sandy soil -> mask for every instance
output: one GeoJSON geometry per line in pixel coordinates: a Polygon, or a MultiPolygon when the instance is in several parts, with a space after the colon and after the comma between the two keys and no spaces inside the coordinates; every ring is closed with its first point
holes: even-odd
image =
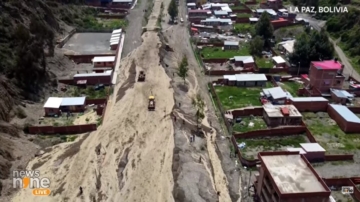
{"type": "MultiPolygon", "coordinates": [[[[115,89],[114,98],[109,105],[104,123],[97,131],[82,137],[72,144],[61,144],[45,155],[30,162],[27,169],[30,169],[34,164],[43,163],[38,168],[41,172],[41,176],[51,178],[52,197],[33,197],[29,190],[22,190],[14,197],[13,201],[119,201],[173,201],[172,193],[173,183],[171,168],[172,164],[172,153],[174,145],[173,138],[173,126],[169,114],[174,106],[173,91],[169,86],[170,81],[163,68],[159,64],[159,57],[158,53],[160,42],[156,32],[148,32],[143,34],[143,43],[138,48],[122,61],[119,76],[119,82],[115,89]],[[145,70],[147,77],[145,83],[135,83],[134,67],[138,70],[145,70]],[[148,97],[152,93],[156,98],[156,110],[152,112],[147,111],[148,97]],[[77,196],[81,185],[84,190],[83,196],[77,196]]],[[[161,2],[156,2],[151,16],[158,16],[161,2]]],[[[148,28],[156,27],[156,17],[150,17],[148,28]]]]}
{"type": "Polygon", "coordinates": [[[76,118],[73,123],[75,125],[88,124],[92,123],[96,123],[97,120],[99,116],[95,113],[97,112],[93,110],[89,110],[91,111],[88,111],[84,114],[76,118]],[[88,118],[88,122],[87,120],[88,118]]]}

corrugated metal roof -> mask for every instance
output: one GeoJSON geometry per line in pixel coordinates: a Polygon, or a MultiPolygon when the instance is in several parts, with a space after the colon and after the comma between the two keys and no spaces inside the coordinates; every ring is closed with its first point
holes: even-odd
{"type": "Polygon", "coordinates": [[[225,41],[224,44],[226,46],[239,46],[239,42],[235,41],[225,41]]]}
{"type": "Polygon", "coordinates": [[[329,101],[326,98],[322,97],[294,97],[289,99],[294,102],[310,102],[325,101],[329,101]]]}
{"type": "Polygon", "coordinates": [[[286,98],[287,96],[286,92],[280,87],[275,87],[271,88],[263,89],[264,94],[268,96],[270,96],[274,99],[286,98]]]}
{"type": "Polygon", "coordinates": [[[301,143],[300,146],[307,152],[324,152],[326,151],[320,144],[316,143],[301,143]]]}
{"type": "Polygon", "coordinates": [[[105,56],[103,57],[95,57],[93,58],[93,62],[114,62],[115,60],[115,56],[105,56]]]}
{"type": "Polygon", "coordinates": [[[259,21],[259,18],[249,18],[250,21],[255,22],[259,21]]]}
{"type": "Polygon", "coordinates": [[[226,11],[229,13],[232,13],[232,9],[229,7],[221,7],[221,10],[226,11]]]}
{"type": "Polygon", "coordinates": [[[236,81],[236,79],[235,75],[224,75],[223,77],[224,79],[228,79],[230,81],[236,81]]]}
{"type": "Polygon", "coordinates": [[[67,97],[62,99],[61,106],[73,106],[84,105],[85,103],[86,97],[67,97]]]}
{"type": "Polygon", "coordinates": [[[259,13],[267,12],[268,13],[271,15],[277,15],[277,13],[272,9],[256,9],[256,12],[259,13]]]}
{"type": "Polygon", "coordinates": [[[345,106],[341,105],[331,104],[330,105],[340,116],[344,118],[347,122],[360,123],[360,118],[358,117],[351,111],[345,106]]]}
{"type": "Polygon", "coordinates": [[[236,80],[239,81],[267,81],[267,79],[265,75],[266,74],[236,74],[235,77],[236,75],[236,80]]]}
{"type": "Polygon", "coordinates": [[[249,63],[254,63],[254,60],[252,56],[235,56],[234,59],[236,61],[241,61],[246,64],[249,63]]]}
{"type": "Polygon", "coordinates": [[[228,12],[226,11],[221,11],[223,10],[219,11],[214,11],[214,15],[228,15],[228,12]]]}
{"type": "Polygon", "coordinates": [[[115,29],[117,30],[113,30],[112,34],[115,34],[123,32],[122,31],[122,29],[115,29]]]}
{"type": "Polygon", "coordinates": [[[342,98],[352,98],[355,97],[346,91],[345,90],[331,89],[331,90],[337,97],[342,98]]]}
{"type": "Polygon", "coordinates": [[[104,76],[110,76],[112,72],[112,70],[109,70],[103,73],[94,73],[96,72],[85,74],[87,73],[83,74],[78,74],[74,75],[74,78],[79,77],[89,77],[104,76]]]}
{"type": "Polygon", "coordinates": [[[275,56],[271,58],[278,64],[285,63],[286,61],[280,56],[275,56]]]}
{"type": "Polygon", "coordinates": [[[295,152],[296,151],[300,153],[301,154],[306,154],[306,152],[301,148],[287,148],[286,150],[291,152],[295,152]]]}
{"type": "Polygon", "coordinates": [[[46,108],[59,108],[61,104],[63,98],[53,97],[49,97],[47,101],[46,102],[43,107],[46,108]]]}

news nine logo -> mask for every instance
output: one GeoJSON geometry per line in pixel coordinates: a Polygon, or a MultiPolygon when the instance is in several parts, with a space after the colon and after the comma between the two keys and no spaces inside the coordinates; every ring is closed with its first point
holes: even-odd
{"type": "Polygon", "coordinates": [[[24,171],[13,171],[13,188],[32,189],[32,194],[35,196],[46,196],[50,195],[51,192],[49,188],[50,186],[50,180],[47,178],[41,178],[40,175],[40,171],[36,170],[26,170],[24,171]]]}

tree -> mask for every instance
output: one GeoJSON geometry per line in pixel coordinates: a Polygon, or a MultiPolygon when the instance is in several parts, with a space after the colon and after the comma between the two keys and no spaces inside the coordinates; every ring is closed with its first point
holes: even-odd
{"type": "Polygon", "coordinates": [[[168,8],[168,13],[170,16],[172,21],[176,20],[175,19],[178,15],[178,8],[176,4],[175,0],[171,0],[171,1],[168,8]]]}
{"type": "Polygon", "coordinates": [[[186,56],[184,56],[179,66],[177,74],[179,76],[182,78],[183,78],[184,82],[185,85],[186,78],[188,75],[188,62],[186,56]]]}
{"type": "Polygon", "coordinates": [[[329,40],[329,39],[324,29],[319,32],[315,31],[311,31],[310,34],[304,33],[299,36],[294,45],[294,52],[290,56],[290,61],[294,64],[298,65],[300,63],[304,67],[308,67],[311,61],[328,60],[333,58],[334,50],[333,44],[329,40]]]}
{"type": "Polygon", "coordinates": [[[253,55],[261,56],[263,47],[264,47],[264,41],[260,36],[256,36],[256,37],[252,39],[249,43],[250,54],[251,53],[253,55]]]}
{"type": "Polygon", "coordinates": [[[200,94],[197,94],[196,96],[192,98],[192,105],[195,107],[196,111],[196,115],[195,113],[197,124],[197,131],[198,133],[199,126],[199,122],[200,124],[205,117],[204,111],[205,105],[205,104],[200,94]]]}
{"type": "Polygon", "coordinates": [[[255,28],[255,34],[262,37],[264,39],[265,43],[265,45],[269,46],[269,38],[270,40],[273,36],[274,29],[271,23],[270,15],[266,12],[264,12],[261,16],[258,22],[256,23],[255,28]]]}

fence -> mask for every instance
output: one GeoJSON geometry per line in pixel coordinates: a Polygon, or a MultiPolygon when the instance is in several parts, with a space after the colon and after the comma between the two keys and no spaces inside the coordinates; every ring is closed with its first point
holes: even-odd
{"type": "Polygon", "coordinates": [[[59,48],[62,48],[68,41],[77,31],[76,29],[73,29],[67,36],[57,42],[59,48]]]}
{"type": "Polygon", "coordinates": [[[360,201],[360,192],[358,188],[357,188],[355,183],[353,182],[359,178],[323,178],[324,182],[330,187],[333,186],[339,188],[342,186],[350,186],[354,187],[354,193],[351,195],[358,201],[360,201]]]}
{"type": "Polygon", "coordinates": [[[63,54],[66,56],[71,60],[72,60],[77,63],[92,63],[92,59],[97,56],[114,56],[113,52],[108,54],[83,54],[79,55],[67,54],[63,54]]]}
{"type": "Polygon", "coordinates": [[[107,98],[101,98],[97,99],[86,99],[85,104],[88,105],[93,104],[97,105],[99,104],[103,104],[107,102],[107,98]]]}
{"type": "Polygon", "coordinates": [[[325,161],[340,161],[353,160],[353,155],[348,154],[340,155],[331,155],[327,154],[329,155],[325,155],[325,161]]]}
{"type": "Polygon", "coordinates": [[[56,126],[58,127],[52,126],[29,126],[29,133],[32,134],[66,134],[83,133],[88,132],[95,131],[97,128],[96,124],[83,124],[83,125],[63,126],[56,126]]]}
{"type": "Polygon", "coordinates": [[[306,127],[304,126],[293,126],[295,127],[290,127],[276,128],[260,130],[253,131],[242,133],[233,133],[233,136],[236,138],[258,138],[262,137],[281,136],[289,136],[289,134],[294,135],[301,134],[305,132],[306,131],[306,127]]]}

